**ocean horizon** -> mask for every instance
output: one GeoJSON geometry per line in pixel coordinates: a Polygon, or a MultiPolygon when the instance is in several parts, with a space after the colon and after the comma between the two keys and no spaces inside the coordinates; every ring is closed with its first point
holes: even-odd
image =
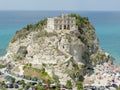
{"type": "Polygon", "coordinates": [[[95,31],[99,39],[99,43],[103,50],[107,52],[116,59],[114,62],[116,64],[120,64],[120,41],[119,43],[120,39],[120,12],[118,11],[107,11],[109,12],[101,11],[0,11],[0,45],[0,56],[4,56],[6,54],[6,50],[9,44],[9,42],[15,33],[17,31],[21,29],[27,25],[36,23],[41,20],[47,17],[51,17],[63,14],[76,13],[84,17],[88,17],[90,21],[93,25],[95,27],[95,31]]]}

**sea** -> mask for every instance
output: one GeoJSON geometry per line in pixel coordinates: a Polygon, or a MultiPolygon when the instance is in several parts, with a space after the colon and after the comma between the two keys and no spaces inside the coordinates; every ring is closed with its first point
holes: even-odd
{"type": "Polygon", "coordinates": [[[13,36],[16,32],[24,27],[29,24],[33,24],[36,23],[41,20],[47,17],[52,17],[63,14],[75,13],[81,15],[83,17],[88,17],[90,22],[94,25],[95,29],[95,31],[99,39],[99,43],[103,50],[107,52],[112,56],[115,58],[114,64],[120,65],[120,12],[118,11],[0,11],[0,56],[4,56],[6,54],[6,50],[9,44],[9,42],[13,36]]]}

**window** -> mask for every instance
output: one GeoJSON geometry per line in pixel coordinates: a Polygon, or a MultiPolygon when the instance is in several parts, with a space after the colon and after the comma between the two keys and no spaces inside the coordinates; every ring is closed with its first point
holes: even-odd
{"type": "Polygon", "coordinates": [[[64,25],[64,29],[66,29],[66,25],[64,25]]]}

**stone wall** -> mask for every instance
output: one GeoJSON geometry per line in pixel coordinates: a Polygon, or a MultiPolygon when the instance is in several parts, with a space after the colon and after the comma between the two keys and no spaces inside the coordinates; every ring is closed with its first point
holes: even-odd
{"type": "Polygon", "coordinates": [[[47,29],[56,30],[77,30],[76,22],[76,18],[74,17],[70,17],[67,15],[63,15],[61,16],[52,18],[48,18],[47,23],[47,29]]]}

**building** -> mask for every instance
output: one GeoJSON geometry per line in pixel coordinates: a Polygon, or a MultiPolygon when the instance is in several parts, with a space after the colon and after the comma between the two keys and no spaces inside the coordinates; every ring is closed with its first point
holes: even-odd
{"type": "Polygon", "coordinates": [[[76,23],[76,18],[75,17],[71,17],[67,15],[60,15],[62,16],[58,16],[53,18],[47,18],[47,29],[50,30],[77,30],[78,29],[76,23]]]}

